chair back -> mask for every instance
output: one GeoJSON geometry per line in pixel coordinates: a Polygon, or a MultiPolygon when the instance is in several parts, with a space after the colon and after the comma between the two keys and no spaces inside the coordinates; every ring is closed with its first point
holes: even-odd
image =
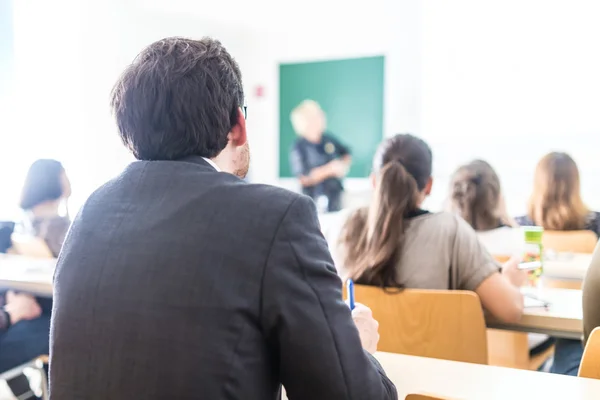
{"type": "Polygon", "coordinates": [[[19,234],[12,234],[12,248],[16,254],[37,258],[53,258],[53,255],[50,249],[44,240],[35,236],[19,234]]]}
{"type": "Polygon", "coordinates": [[[556,252],[567,252],[592,254],[596,246],[598,239],[594,232],[587,230],[580,230],[578,231],[544,231],[542,238],[542,242],[544,249],[552,250],[556,252]]]}
{"type": "Polygon", "coordinates": [[[498,263],[503,264],[507,262],[511,259],[511,256],[509,255],[493,255],[494,258],[498,263]]]}
{"type": "Polygon", "coordinates": [[[370,307],[374,317],[379,323],[380,340],[378,347],[378,351],[482,364],[488,364],[486,327],[482,309],[478,296],[474,292],[409,289],[399,291],[394,289],[385,290],[377,287],[361,285],[355,285],[355,300],[370,307]]]}
{"type": "Polygon", "coordinates": [[[580,377],[596,379],[600,379],[600,327],[598,327],[593,330],[588,339],[581,362],[578,376],[580,377]]]}

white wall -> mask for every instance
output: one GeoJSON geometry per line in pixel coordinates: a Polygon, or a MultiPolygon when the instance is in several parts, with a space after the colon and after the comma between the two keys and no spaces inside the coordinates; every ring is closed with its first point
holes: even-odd
{"type": "Polygon", "coordinates": [[[431,203],[443,201],[450,175],[457,165],[475,158],[483,158],[492,163],[500,174],[506,193],[509,210],[516,214],[524,212],[531,186],[534,167],[541,155],[553,150],[566,150],[577,160],[582,173],[584,200],[593,207],[600,210],[600,163],[596,160],[600,143],[600,41],[600,3],[593,0],[552,1],[527,0],[480,1],[476,0],[429,0],[424,2],[422,82],[422,133],[434,148],[436,186],[431,203]]]}
{"type": "MultiPolygon", "coordinates": [[[[132,159],[120,144],[108,111],[108,93],[119,72],[142,47],[159,38],[172,35],[198,37],[209,35],[220,38],[241,65],[247,97],[249,134],[252,150],[252,177],[254,181],[287,185],[278,178],[279,152],[278,63],[382,55],[386,57],[384,117],[385,135],[409,131],[423,136],[434,149],[436,188],[427,206],[437,209],[444,199],[448,178],[458,164],[479,156],[492,162],[502,175],[511,212],[522,213],[535,162],[546,150],[565,149],[573,154],[582,170],[585,199],[595,208],[600,208],[600,189],[594,184],[600,171],[594,156],[600,142],[600,99],[599,6],[595,0],[573,0],[565,3],[534,0],[479,1],[475,0],[372,0],[367,7],[331,0],[312,0],[290,17],[290,9],[275,1],[270,14],[237,0],[224,12],[203,1],[179,0],[173,2],[132,0],[96,2],[57,0],[50,5],[42,0],[15,1],[23,17],[17,35],[16,59],[21,90],[14,125],[16,135],[0,137],[1,145],[21,149],[0,161],[2,167],[15,171],[8,186],[15,195],[0,197],[0,210],[14,203],[27,165],[37,157],[56,157],[64,161],[73,178],[75,206],[81,203],[90,191],[120,170],[132,159]],[[255,88],[260,85],[265,89],[264,97],[255,97],[255,88]]],[[[365,180],[352,180],[346,185],[351,191],[369,188],[365,180]]],[[[272,0],[259,0],[264,6],[272,0]]]]}
{"type": "MultiPolygon", "coordinates": [[[[120,142],[109,108],[109,93],[119,74],[143,47],[158,39],[168,36],[186,36],[199,38],[206,35],[218,37],[236,57],[244,73],[246,86],[255,85],[257,72],[262,66],[255,55],[266,49],[255,31],[182,14],[161,13],[130,1],[109,0],[102,2],[80,2],[76,0],[59,0],[49,3],[42,0],[24,0],[15,4],[16,80],[17,92],[14,117],[10,123],[10,134],[0,135],[0,146],[14,150],[0,158],[0,166],[3,171],[11,171],[3,185],[3,192],[0,198],[0,218],[18,218],[17,203],[21,186],[28,167],[36,158],[55,158],[63,162],[72,181],[73,193],[70,204],[74,213],[93,190],[120,172],[133,158],[120,142]]],[[[248,123],[249,128],[254,132],[253,124],[262,119],[258,113],[248,123]]]]}
{"type": "MultiPolygon", "coordinates": [[[[451,173],[461,164],[476,158],[486,159],[496,167],[502,179],[510,212],[523,214],[531,186],[533,170],[538,159],[548,151],[561,150],[571,153],[581,167],[584,198],[591,207],[600,210],[600,186],[595,184],[600,173],[600,166],[595,159],[600,140],[600,56],[596,50],[600,44],[600,3],[593,0],[578,0],[567,2],[550,2],[542,0],[518,0],[483,2],[476,0],[447,1],[443,0],[403,1],[375,3],[378,17],[365,16],[364,20],[354,20],[354,29],[295,31],[286,36],[273,54],[276,62],[308,61],[382,54],[386,56],[385,135],[410,131],[423,136],[434,150],[434,190],[426,206],[439,210],[445,199],[451,173]]],[[[274,138],[266,157],[272,169],[260,168],[269,174],[268,182],[277,182],[277,96],[270,98],[268,135],[274,138]]],[[[349,190],[362,190],[369,186],[363,181],[349,180],[349,190]]],[[[277,90],[278,78],[275,71],[269,85],[277,90]]],[[[293,181],[278,181],[284,185],[294,189],[293,181]]]]}

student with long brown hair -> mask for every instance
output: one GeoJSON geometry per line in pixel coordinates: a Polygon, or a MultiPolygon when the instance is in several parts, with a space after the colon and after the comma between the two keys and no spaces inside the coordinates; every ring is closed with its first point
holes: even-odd
{"type": "Polygon", "coordinates": [[[449,205],[450,211],[457,213],[476,231],[480,240],[491,254],[498,256],[504,256],[522,254],[524,241],[522,231],[512,228],[516,224],[508,215],[503,198],[500,180],[497,174],[490,164],[482,160],[475,160],[458,168],[453,175],[450,187],[449,205]]]}
{"type": "Polygon", "coordinates": [[[501,320],[514,321],[521,317],[523,306],[523,298],[518,288],[526,278],[525,273],[517,269],[517,261],[512,259],[500,268],[478,240],[472,228],[458,216],[449,212],[431,213],[422,209],[421,205],[432,189],[432,151],[423,140],[408,134],[400,134],[385,140],[380,146],[374,158],[372,179],[375,191],[374,197],[369,207],[358,209],[350,215],[341,231],[338,248],[340,275],[352,278],[358,283],[384,287],[438,289],[458,289],[475,291],[480,297],[483,307],[501,320]]]}
{"type": "MultiPolygon", "coordinates": [[[[450,187],[450,210],[459,215],[476,231],[480,241],[493,256],[505,256],[520,255],[524,253],[524,234],[522,230],[514,228],[515,223],[508,215],[503,197],[501,184],[499,176],[490,164],[482,160],[475,160],[458,168],[453,175],[450,187]]],[[[531,355],[539,354],[544,351],[555,342],[547,335],[531,333],[527,336],[531,355]]]]}
{"type": "MultiPolygon", "coordinates": [[[[552,152],[543,157],[539,162],[535,171],[534,184],[528,207],[528,215],[516,218],[519,224],[525,226],[537,225],[547,230],[567,231],[572,230],[590,230],[600,236],[600,214],[587,208],[581,198],[579,170],[575,162],[568,154],[561,152],[552,152]]],[[[576,376],[577,374],[583,352],[583,347],[581,341],[577,340],[557,339],[555,351],[554,363],[550,371],[555,373],[576,376]]]]}
{"type": "Polygon", "coordinates": [[[527,226],[536,225],[548,230],[591,230],[600,236],[600,213],[592,211],[586,207],[581,197],[579,171],[575,162],[568,154],[561,152],[552,152],[543,157],[538,163],[535,171],[534,184],[528,207],[528,215],[516,218],[518,225],[527,226]]]}

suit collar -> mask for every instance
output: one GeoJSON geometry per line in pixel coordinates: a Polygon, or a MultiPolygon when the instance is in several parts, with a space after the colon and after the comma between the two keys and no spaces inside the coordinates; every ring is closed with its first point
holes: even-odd
{"type": "Polygon", "coordinates": [[[222,171],[216,163],[215,163],[210,159],[203,157],[204,161],[205,161],[211,166],[218,172],[222,172],[222,171]]]}

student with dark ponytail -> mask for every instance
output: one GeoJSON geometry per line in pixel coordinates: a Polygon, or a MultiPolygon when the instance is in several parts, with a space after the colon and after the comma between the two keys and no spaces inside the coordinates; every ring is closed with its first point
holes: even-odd
{"type": "Polygon", "coordinates": [[[353,278],[357,283],[387,287],[406,288],[471,290],[478,294],[484,307],[500,320],[513,321],[520,319],[523,308],[523,298],[518,289],[526,279],[525,273],[517,269],[517,259],[512,259],[500,268],[478,240],[475,231],[459,216],[449,212],[431,213],[422,209],[421,205],[432,190],[432,151],[423,140],[408,134],[400,134],[385,140],[380,146],[374,158],[372,180],[376,191],[369,207],[356,210],[348,217],[341,231],[337,248],[333,249],[339,261],[338,268],[342,276],[353,278]]]}

